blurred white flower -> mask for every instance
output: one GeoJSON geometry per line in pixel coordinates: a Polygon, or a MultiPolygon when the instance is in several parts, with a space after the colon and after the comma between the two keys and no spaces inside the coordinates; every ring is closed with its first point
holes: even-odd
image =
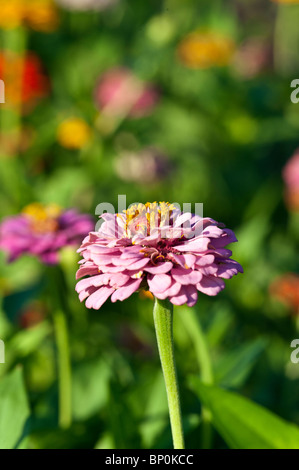
{"type": "Polygon", "coordinates": [[[119,178],[125,181],[133,181],[139,183],[150,184],[165,179],[172,170],[172,166],[167,157],[157,149],[149,147],[144,149],[139,152],[132,152],[126,151],[121,153],[114,162],[115,166],[115,170],[119,178]]]}
{"type": "Polygon", "coordinates": [[[75,10],[86,11],[91,10],[98,11],[103,10],[112,6],[117,3],[118,3],[119,0],[56,0],[57,3],[64,8],[71,10],[75,10]]]}

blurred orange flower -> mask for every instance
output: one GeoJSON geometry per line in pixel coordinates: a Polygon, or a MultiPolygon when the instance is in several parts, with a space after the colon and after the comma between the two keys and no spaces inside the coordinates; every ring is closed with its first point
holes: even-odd
{"type": "Polygon", "coordinates": [[[230,62],[235,50],[235,44],[230,38],[211,32],[195,32],[192,33],[182,40],[178,47],[178,55],[181,61],[185,66],[196,69],[207,68],[214,66],[225,66],[230,62]]]}
{"type": "Polygon", "coordinates": [[[45,306],[42,302],[36,301],[32,301],[26,308],[22,309],[21,314],[19,318],[19,321],[21,328],[27,329],[35,326],[40,323],[45,319],[46,315],[46,310],[45,306]]]}
{"type": "Polygon", "coordinates": [[[59,20],[58,12],[57,8],[52,0],[0,0],[0,28],[5,29],[13,29],[22,25],[26,25],[37,31],[48,32],[55,30],[58,26],[59,20]]]}
{"type": "Polygon", "coordinates": [[[71,118],[64,121],[59,125],[57,135],[57,139],[61,146],[71,149],[79,149],[83,147],[87,143],[91,136],[91,131],[90,127],[86,123],[86,122],[79,118],[71,118]]]}
{"type": "Polygon", "coordinates": [[[299,0],[272,0],[273,2],[283,4],[299,4],[299,0]]]}
{"type": "Polygon", "coordinates": [[[35,101],[47,95],[49,91],[49,82],[47,78],[43,73],[41,63],[38,57],[32,53],[28,53],[24,58],[11,53],[6,53],[0,52],[0,76],[3,77],[5,84],[5,96],[7,105],[31,105],[35,103],[35,101]]]}
{"type": "Polygon", "coordinates": [[[295,313],[299,313],[299,275],[292,273],[286,273],[272,282],[269,289],[271,296],[275,298],[289,306],[295,313]]]}

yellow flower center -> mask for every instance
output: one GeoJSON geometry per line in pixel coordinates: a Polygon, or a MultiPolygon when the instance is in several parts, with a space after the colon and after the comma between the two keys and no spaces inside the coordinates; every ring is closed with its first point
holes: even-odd
{"type": "Polygon", "coordinates": [[[54,204],[50,204],[45,206],[39,203],[32,203],[25,207],[22,212],[30,221],[31,230],[37,233],[42,234],[40,233],[55,232],[58,228],[58,218],[61,213],[61,209],[58,205],[54,204]]]}
{"type": "Polygon", "coordinates": [[[148,202],[145,204],[141,204],[141,203],[133,205],[128,209],[124,211],[126,218],[126,222],[125,229],[127,238],[137,234],[146,236],[150,235],[152,229],[159,226],[167,225],[169,224],[169,220],[175,207],[174,205],[167,202],[154,202],[152,203],[148,202]]]}

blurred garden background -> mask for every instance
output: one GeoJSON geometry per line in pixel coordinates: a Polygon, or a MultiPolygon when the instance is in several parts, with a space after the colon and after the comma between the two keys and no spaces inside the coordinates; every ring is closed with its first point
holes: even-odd
{"type": "MultiPolygon", "coordinates": [[[[118,195],[126,195],[128,203],[154,201],[203,203],[204,214],[233,229],[239,241],[232,246],[233,258],[242,264],[245,273],[227,282],[227,288],[215,298],[201,294],[195,308],[176,307],[174,315],[174,340],[187,448],[282,447],[273,424],[259,442],[255,437],[263,427],[256,417],[254,433],[249,422],[251,413],[246,407],[233,417],[234,395],[218,396],[223,389],[256,403],[282,419],[294,424],[293,433],[299,436],[299,364],[291,362],[291,341],[299,336],[299,104],[291,102],[291,81],[299,77],[299,0],[239,0],[150,0],[0,0],[0,76],[5,86],[5,103],[0,104],[0,219],[30,212],[38,223],[48,223],[49,211],[75,209],[78,214],[88,214],[93,225],[97,222],[96,205],[107,201],[117,207],[118,195]],[[216,405],[212,393],[198,392],[190,377],[194,376],[215,386],[216,405]],[[198,346],[204,337],[208,356],[204,365],[198,346]],[[216,403],[228,415],[217,416],[216,403]],[[244,435],[247,426],[254,436],[244,435]]],[[[77,249],[85,235],[81,234],[78,242],[60,249],[58,266],[48,266],[47,262],[26,253],[9,262],[5,248],[0,253],[0,338],[5,344],[5,363],[0,363],[0,448],[89,448],[108,449],[171,448],[172,444],[164,385],[158,356],[152,313],[153,301],[144,291],[116,304],[106,302],[99,311],[87,310],[75,291],[75,275],[79,259],[77,249]],[[62,291],[65,314],[52,315],[62,291]],[[60,355],[61,351],[71,357],[71,378],[60,355]],[[59,407],[70,407],[71,420],[61,418],[59,407]]]]}

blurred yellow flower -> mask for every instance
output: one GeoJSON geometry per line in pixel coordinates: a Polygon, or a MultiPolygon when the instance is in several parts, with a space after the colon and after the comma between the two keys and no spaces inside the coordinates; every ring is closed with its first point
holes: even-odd
{"type": "Polygon", "coordinates": [[[192,33],[182,40],[178,47],[178,55],[181,61],[185,66],[196,69],[207,68],[214,66],[224,66],[229,63],[235,50],[235,45],[231,39],[212,32],[195,32],[192,33]]]}
{"type": "Polygon", "coordinates": [[[86,123],[86,122],[79,118],[71,118],[62,122],[59,126],[57,134],[57,140],[63,147],[71,149],[79,149],[83,147],[87,143],[91,136],[91,131],[90,127],[86,123]]]}
{"type": "Polygon", "coordinates": [[[38,31],[49,32],[56,29],[58,25],[58,20],[59,20],[57,8],[52,0],[0,0],[0,28],[5,29],[13,29],[23,25],[27,25],[33,29],[38,31]]]}
{"type": "Polygon", "coordinates": [[[52,0],[26,0],[26,12],[25,17],[28,24],[32,29],[43,32],[50,32],[56,29],[58,25],[59,21],[58,11],[52,0]]]}
{"type": "Polygon", "coordinates": [[[23,23],[24,11],[24,0],[9,0],[11,1],[4,0],[0,0],[0,28],[5,29],[13,29],[19,26],[23,23]]]}

